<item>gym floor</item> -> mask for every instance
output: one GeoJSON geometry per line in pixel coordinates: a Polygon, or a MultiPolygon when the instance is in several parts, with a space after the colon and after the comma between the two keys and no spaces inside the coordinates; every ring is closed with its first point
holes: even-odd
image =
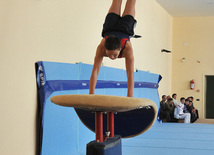
{"type": "Polygon", "coordinates": [[[204,119],[200,119],[195,123],[191,124],[177,123],[161,123],[154,126],[150,130],[145,133],[134,138],[127,139],[123,139],[122,143],[123,155],[129,155],[133,154],[138,155],[172,155],[170,154],[177,155],[188,155],[192,154],[197,155],[214,155],[214,120],[208,119],[202,120],[204,119]]]}

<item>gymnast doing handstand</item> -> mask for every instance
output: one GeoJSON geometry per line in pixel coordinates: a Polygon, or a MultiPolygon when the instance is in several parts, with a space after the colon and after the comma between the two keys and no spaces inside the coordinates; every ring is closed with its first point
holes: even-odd
{"type": "Polygon", "coordinates": [[[123,13],[121,17],[121,8],[122,0],[113,0],[111,6],[105,19],[105,21],[103,25],[102,36],[103,38],[97,48],[92,72],[90,80],[89,94],[94,94],[95,89],[99,72],[103,59],[103,57],[108,57],[113,60],[120,58],[125,58],[126,69],[127,75],[127,87],[128,85],[127,97],[133,97],[134,87],[134,59],[132,46],[130,41],[130,37],[137,37],[134,33],[134,28],[136,24],[135,15],[135,6],[136,0],[128,0],[126,1],[126,5],[123,13]]]}

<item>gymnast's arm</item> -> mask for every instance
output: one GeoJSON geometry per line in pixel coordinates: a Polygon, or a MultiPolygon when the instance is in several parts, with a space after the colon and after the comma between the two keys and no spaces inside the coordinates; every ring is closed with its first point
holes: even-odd
{"type": "Polygon", "coordinates": [[[90,79],[89,88],[89,94],[94,94],[95,89],[97,81],[97,79],[100,69],[103,59],[103,39],[99,45],[98,45],[95,58],[94,59],[94,63],[90,79]]]}
{"type": "Polygon", "coordinates": [[[128,41],[126,45],[126,49],[123,50],[126,50],[124,53],[126,65],[127,78],[127,82],[128,88],[127,97],[133,97],[134,89],[134,61],[133,50],[131,44],[132,43],[128,41]]]}

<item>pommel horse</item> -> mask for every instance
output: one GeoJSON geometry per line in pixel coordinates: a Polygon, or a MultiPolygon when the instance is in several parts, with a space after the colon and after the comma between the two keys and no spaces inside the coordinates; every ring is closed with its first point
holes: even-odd
{"type": "MultiPolygon", "coordinates": [[[[157,114],[157,107],[155,103],[151,100],[143,98],[138,98],[124,97],[108,95],[59,95],[51,98],[51,102],[61,106],[78,108],[83,109],[89,110],[93,112],[95,112],[95,126],[96,142],[102,143],[106,141],[109,137],[115,137],[114,132],[114,113],[124,112],[147,107],[153,107],[154,111],[154,116],[155,116],[152,123],[143,131],[140,133],[144,132],[150,128],[153,124],[156,118],[157,114]],[[105,139],[103,137],[103,113],[107,113],[107,130],[106,135],[107,135],[105,139]]],[[[100,155],[104,153],[99,153],[96,155],[100,155]]]]}

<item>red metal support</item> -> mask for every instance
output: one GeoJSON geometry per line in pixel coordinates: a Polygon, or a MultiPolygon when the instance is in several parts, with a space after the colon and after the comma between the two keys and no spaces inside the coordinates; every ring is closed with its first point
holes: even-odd
{"type": "Polygon", "coordinates": [[[114,112],[108,112],[107,115],[107,130],[110,131],[110,136],[108,137],[114,137],[114,112]]]}
{"type": "Polygon", "coordinates": [[[97,112],[99,111],[95,112],[95,126],[96,140],[98,142],[103,142],[103,113],[101,112],[97,112]]]}

